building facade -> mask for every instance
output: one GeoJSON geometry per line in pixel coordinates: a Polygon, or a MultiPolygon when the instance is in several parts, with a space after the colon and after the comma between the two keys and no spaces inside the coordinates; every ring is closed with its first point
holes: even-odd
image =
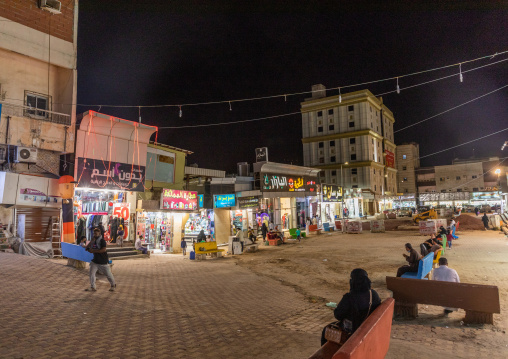
{"type": "Polygon", "coordinates": [[[48,224],[48,216],[58,217],[61,206],[56,180],[60,174],[61,168],[71,168],[73,163],[62,163],[61,155],[74,152],[76,114],[75,108],[77,88],[77,22],[78,0],[70,1],[63,5],[56,1],[52,2],[53,7],[39,7],[40,1],[9,1],[0,3],[0,159],[2,175],[1,187],[10,189],[2,197],[0,203],[11,207],[16,211],[0,209],[0,221],[4,224],[11,223],[16,229],[17,213],[26,215],[26,220],[34,223],[26,223],[26,239],[41,240],[48,224]]]}
{"type": "Polygon", "coordinates": [[[397,193],[397,171],[395,165],[395,158],[396,146],[394,142],[393,126],[395,121],[393,114],[383,103],[382,98],[377,98],[368,89],[335,96],[326,96],[324,86],[316,84],[313,88],[313,96],[301,103],[302,121],[304,165],[310,167],[321,169],[321,183],[332,184],[337,184],[344,187],[346,194],[348,189],[354,190],[361,189],[364,193],[369,192],[369,198],[361,209],[359,214],[372,214],[378,211],[376,195],[393,194],[397,193]]]}
{"type": "Polygon", "coordinates": [[[415,171],[420,168],[419,151],[419,145],[415,143],[398,145],[396,149],[397,178],[397,183],[398,191],[402,193],[416,193],[416,180],[415,171]]]}

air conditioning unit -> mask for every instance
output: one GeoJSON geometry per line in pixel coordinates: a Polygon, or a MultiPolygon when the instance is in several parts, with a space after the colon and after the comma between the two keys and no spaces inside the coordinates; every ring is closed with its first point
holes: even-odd
{"type": "Polygon", "coordinates": [[[60,14],[61,12],[61,2],[56,0],[39,0],[39,7],[44,10],[48,11],[55,14],[60,14]]]}
{"type": "Polygon", "coordinates": [[[21,147],[17,147],[15,153],[14,162],[18,162],[35,163],[37,160],[37,149],[35,148],[21,147]]]}

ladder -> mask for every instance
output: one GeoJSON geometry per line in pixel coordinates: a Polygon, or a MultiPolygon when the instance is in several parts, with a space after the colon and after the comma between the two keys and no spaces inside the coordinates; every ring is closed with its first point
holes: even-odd
{"type": "Polygon", "coordinates": [[[50,236],[49,238],[52,244],[53,253],[54,257],[61,258],[62,258],[61,243],[61,235],[60,218],[51,216],[50,219],[48,228],[50,232],[50,236]]]}

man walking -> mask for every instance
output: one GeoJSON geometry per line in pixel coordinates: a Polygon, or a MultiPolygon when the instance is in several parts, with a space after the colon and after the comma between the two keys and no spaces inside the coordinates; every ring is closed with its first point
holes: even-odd
{"type": "Polygon", "coordinates": [[[90,288],[84,289],[87,291],[96,291],[96,272],[99,271],[107,276],[107,278],[111,286],[110,291],[114,291],[116,288],[116,284],[110,268],[108,255],[106,249],[106,243],[102,236],[99,228],[95,228],[93,231],[93,237],[90,243],[87,245],[86,250],[95,255],[90,263],[90,288]]]}
{"type": "MultiPolygon", "coordinates": [[[[433,280],[440,281],[444,281],[460,283],[460,279],[456,270],[449,268],[447,260],[444,256],[439,259],[439,267],[433,270],[433,280]]],[[[454,311],[458,310],[455,308],[449,308],[445,307],[444,310],[445,316],[454,311]]]]}

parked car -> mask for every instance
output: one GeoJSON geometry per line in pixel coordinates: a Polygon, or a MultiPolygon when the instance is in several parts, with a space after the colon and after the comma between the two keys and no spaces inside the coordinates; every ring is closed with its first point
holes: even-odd
{"type": "Polygon", "coordinates": [[[401,217],[407,216],[408,217],[412,217],[412,212],[411,208],[407,207],[403,207],[399,210],[398,215],[401,217]]]}

